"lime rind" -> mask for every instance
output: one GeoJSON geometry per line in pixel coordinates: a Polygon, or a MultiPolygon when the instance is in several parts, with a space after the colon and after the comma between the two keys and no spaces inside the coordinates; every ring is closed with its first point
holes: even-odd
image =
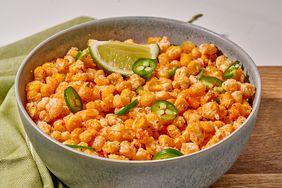
{"type": "Polygon", "coordinates": [[[156,59],[159,52],[159,48],[157,44],[150,44],[146,45],[140,44],[131,44],[122,42],[114,41],[99,41],[90,39],[88,42],[89,50],[92,57],[99,66],[109,72],[114,72],[119,73],[125,76],[129,76],[133,74],[132,66],[137,59],[142,58],[147,58],[156,59]]]}

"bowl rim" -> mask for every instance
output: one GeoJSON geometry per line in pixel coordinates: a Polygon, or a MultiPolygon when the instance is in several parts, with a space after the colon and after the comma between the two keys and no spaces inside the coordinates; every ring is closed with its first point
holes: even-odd
{"type": "Polygon", "coordinates": [[[248,126],[248,122],[252,119],[254,114],[258,111],[261,99],[261,80],[260,75],[255,63],[249,55],[239,46],[237,44],[215,32],[200,26],[188,23],[183,21],[172,19],[159,17],[145,16],[124,16],[120,17],[111,17],[89,21],[69,28],[59,32],[49,37],[40,43],[31,51],[29,53],[22,62],[17,72],[15,80],[15,84],[16,98],[18,106],[19,111],[21,111],[24,117],[28,121],[29,125],[27,126],[33,126],[40,135],[44,137],[48,140],[57,145],[69,151],[79,155],[83,157],[99,160],[106,162],[116,163],[123,164],[144,164],[165,163],[171,161],[179,160],[187,158],[196,157],[200,155],[204,155],[210,151],[214,150],[219,147],[224,143],[229,141],[233,137],[241,132],[244,127],[248,126]],[[242,125],[229,135],[220,141],[213,145],[209,147],[196,152],[190,154],[172,158],[159,160],[123,160],[111,159],[103,157],[92,155],[87,154],[73,149],[52,138],[41,130],[28,114],[25,108],[21,99],[19,90],[20,80],[23,70],[25,66],[36,51],[50,41],[57,38],[59,36],[77,29],[92,25],[99,22],[112,21],[137,20],[135,19],[140,19],[154,21],[158,21],[171,22],[179,24],[185,24],[190,27],[196,29],[204,31],[207,35],[212,35],[217,38],[224,42],[234,46],[243,54],[248,58],[251,65],[252,69],[254,69],[254,76],[257,81],[256,92],[252,107],[252,111],[248,117],[242,125]]]}

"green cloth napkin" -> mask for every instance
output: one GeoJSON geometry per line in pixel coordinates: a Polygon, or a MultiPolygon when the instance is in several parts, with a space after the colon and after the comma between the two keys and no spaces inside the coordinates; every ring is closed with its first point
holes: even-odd
{"type": "Polygon", "coordinates": [[[25,132],[19,116],[15,96],[14,82],[16,73],[22,61],[31,50],[42,41],[52,35],[60,31],[75,25],[92,20],[92,18],[86,17],[79,17],[31,36],[6,46],[0,48],[0,147],[1,145],[0,154],[0,187],[4,188],[9,187],[17,188],[18,187],[39,188],[44,187],[48,188],[57,187],[63,187],[62,183],[52,176],[39,157],[28,144],[25,132]]]}

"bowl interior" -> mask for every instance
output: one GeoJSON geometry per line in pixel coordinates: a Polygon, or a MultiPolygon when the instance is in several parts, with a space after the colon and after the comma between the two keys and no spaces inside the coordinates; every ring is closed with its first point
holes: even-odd
{"type": "MultiPolygon", "coordinates": [[[[226,55],[232,60],[238,60],[242,63],[251,83],[258,89],[253,101],[253,110],[258,109],[261,92],[261,84],[259,74],[255,65],[250,57],[242,49],[232,42],[225,38],[215,33],[197,26],[183,22],[168,19],[148,17],[121,17],[119,18],[112,18],[99,20],[88,22],[56,34],[43,42],[30,53],[21,66],[18,72],[16,80],[16,90],[19,107],[24,113],[26,117],[29,121],[33,121],[28,116],[25,110],[26,99],[25,90],[25,85],[33,79],[33,71],[35,67],[59,57],[63,57],[71,47],[78,47],[80,50],[86,48],[88,39],[107,40],[120,40],[122,41],[131,38],[138,42],[145,43],[148,36],[168,36],[171,42],[171,43],[180,44],[187,39],[190,40],[198,45],[205,42],[209,42],[213,43],[226,55]]],[[[32,122],[30,123],[34,126],[37,126],[32,122]]]]}

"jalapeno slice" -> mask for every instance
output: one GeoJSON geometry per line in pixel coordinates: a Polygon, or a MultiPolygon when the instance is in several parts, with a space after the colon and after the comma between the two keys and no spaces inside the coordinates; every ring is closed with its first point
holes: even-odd
{"type": "Polygon", "coordinates": [[[154,103],[153,104],[151,107],[152,112],[153,112],[158,115],[161,119],[166,120],[170,120],[175,119],[178,115],[178,111],[176,107],[171,103],[167,101],[163,100],[159,100],[154,103]]]}
{"type": "Polygon", "coordinates": [[[157,59],[142,58],[140,58],[133,64],[132,69],[135,74],[137,74],[142,77],[146,80],[150,79],[157,65],[156,60],[157,59]]]}
{"type": "Polygon", "coordinates": [[[69,87],[65,89],[64,94],[64,98],[66,103],[68,107],[71,112],[75,113],[82,110],[83,108],[83,106],[82,101],[80,97],[73,87],[71,86],[69,86],[69,87]]]}
{"type": "Polygon", "coordinates": [[[167,76],[170,78],[175,75],[176,71],[178,68],[178,66],[174,67],[171,69],[167,71],[167,76]]]}
{"type": "Polygon", "coordinates": [[[195,76],[199,79],[204,75],[205,71],[206,70],[202,69],[201,70],[197,76],[195,76]]]}
{"type": "Polygon", "coordinates": [[[135,100],[126,106],[121,109],[121,110],[116,113],[116,115],[121,116],[125,114],[130,110],[135,107],[138,103],[138,100],[137,99],[135,100]]]}
{"type": "Polygon", "coordinates": [[[86,49],[82,51],[78,51],[77,55],[75,57],[75,61],[76,61],[83,58],[84,57],[89,54],[89,50],[87,49],[86,49]]]}
{"type": "Polygon", "coordinates": [[[234,77],[236,73],[236,72],[240,66],[240,64],[239,66],[240,61],[236,61],[228,67],[225,71],[223,75],[225,79],[229,79],[234,77]]]}
{"type": "Polygon", "coordinates": [[[202,76],[199,80],[205,85],[207,86],[205,87],[212,88],[214,86],[221,86],[223,82],[217,78],[216,77],[208,76],[202,76]]]}
{"type": "Polygon", "coordinates": [[[220,93],[224,93],[226,91],[221,87],[215,87],[212,89],[216,92],[220,93]]]}
{"type": "Polygon", "coordinates": [[[157,160],[171,158],[180,156],[185,155],[179,151],[175,149],[170,148],[166,148],[168,149],[165,149],[161,151],[154,155],[153,160],[157,160]]]}
{"type": "Polygon", "coordinates": [[[86,149],[90,150],[95,151],[95,149],[91,147],[86,146],[74,145],[68,144],[64,144],[67,146],[71,148],[80,149],[86,149]]]}

